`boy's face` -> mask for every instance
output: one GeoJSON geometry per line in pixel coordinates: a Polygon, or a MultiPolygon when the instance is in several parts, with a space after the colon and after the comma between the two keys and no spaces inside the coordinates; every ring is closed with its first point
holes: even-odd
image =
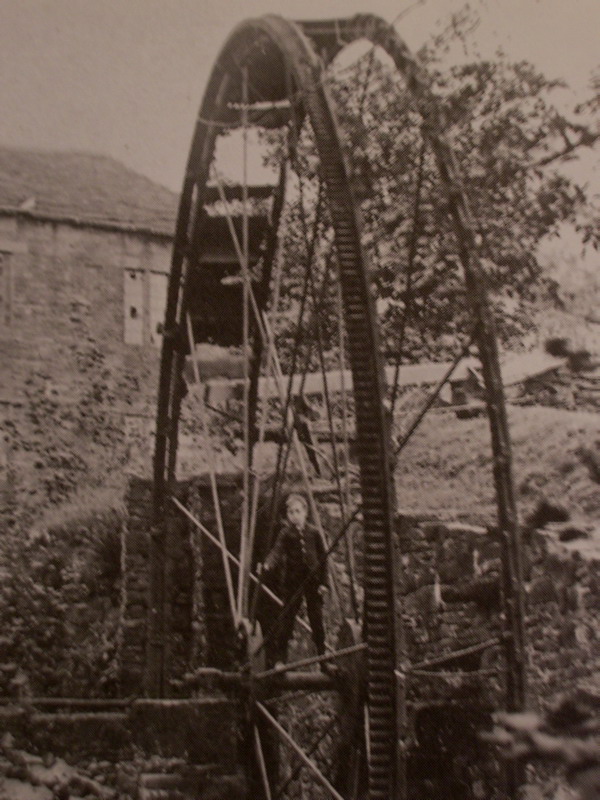
{"type": "Polygon", "coordinates": [[[287,518],[292,525],[297,528],[303,528],[308,514],[306,508],[300,500],[292,500],[287,506],[287,518]]]}

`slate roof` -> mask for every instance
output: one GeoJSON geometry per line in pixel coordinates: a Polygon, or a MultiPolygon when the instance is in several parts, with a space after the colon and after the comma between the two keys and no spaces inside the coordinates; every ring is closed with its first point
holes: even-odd
{"type": "Polygon", "coordinates": [[[113,158],[86,153],[38,151],[0,146],[0,214],[20,214],[33,218],[168,235],[174,234],[178,198],[174,192],[129,169],[113,158]]]}

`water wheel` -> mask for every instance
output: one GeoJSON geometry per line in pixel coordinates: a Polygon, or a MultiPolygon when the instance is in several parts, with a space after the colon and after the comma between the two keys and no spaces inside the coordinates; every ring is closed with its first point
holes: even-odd
{"type": "MultiPolygon", "coordinates": [[[[418,65],[393,28],[370,14],[346,20],[295,23],[271,15],[241,23],[231,34],[215,63],[198,116],[180,201],[163,337],[155,451],[150,674],[154,694],[167,693],[164,636],[165,533],[174,504],[210,539],[222,560],[226,610],[243,652],[226,679],[243,685],[254,796],[284,797],[310,773],[314,782],[311,796],[381,800],[407,797],[407,686],[411,672],[402,605],[402,552],[395,531],[394,461],[427,414],[473,341],[478,349],[491,438],[499,536],[503,543],[501,666],[505,680],[505,707],[518,710],[524,703],[523,630],[520,547],[511,474],[510,448],[494,328],[470,210],[447,139],[443,113],[418,65]],[[468,329],[453,364],[396,439],[392,435],[399,370],[383,358],[373,283],[364,248],[355,174],[349,164],[328,71],[345,46],[362,39],[387,56],[404,81],[407,95],[422,120],[421,166],[426,153],[437,166],[464,278],[468,329]],[[326,603],[327,651],[316,657],[302,637],[312,626],[300,618],[289,664],[275,667],[269,649],[293,599],[285,587],[267,582],[256,570],[279,535],[283,499],[291,491],[302,493],[322,544],[322,560],[330,563],[330,595],[326,603]],[[187,458],[187,471],[204,470],[212,509],[202,518],[178,499],[176,486],[187,458]],[[219,476],[229,467],[239,474],[234,510],[224,522],[219,476]],[[291,751],[299,767],[283,775],[277,769],[277,749],[291,751]],[[276,178],[259,182],[250,173],[265,163],[276,178]],[[237,146],[240,165],[236,179],[225,175],[237,146]],[[194,445],[185,452],[177,434],[183,430],[194,445]],[[298,692],[309,692],[300,709],[293,704],[298,692]],[[229,436],[230,451],[216,443],[229,436]],[[238,528],[232,541],[232,518],[238,528]]],[[[415,217],[422,202],[423,180],[412,175],[415,217]]],[[[409,270],[416,249],[410,244],[399,270],[409,270]]]]}

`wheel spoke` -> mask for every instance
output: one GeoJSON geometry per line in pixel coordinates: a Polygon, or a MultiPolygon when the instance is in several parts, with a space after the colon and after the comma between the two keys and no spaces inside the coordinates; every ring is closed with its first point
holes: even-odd
{"type": "Polygon", "coordinates": [[[257,679],[262,679],[286,672],[296,670],[303,667],[317,664],[326,663],[366,649],[366,644],[360,643],[340,650],[325,654],[288,663],[281,667],[275,668],[258,673],[254,677],[257,679]]]}
{"type": "Polygon", "coordinates": [[[397,356],[394,368],[391,399],[390,398],[391,417],[393,421],[398,388],[400,369],[404,355],[404,348],[407,326],[413,303],[413,278],[414,264],[419,236],[419,230],[421,199],[424,175],[424,166],[427,140],[423,139],[419,156],[417,180],[413,210],[412,226],[408,254],[408,261],[406,275],[406,282],[404,312],[402,316],[397,356]]]}
{"type": "MultiPolygon", "coordinates": [[[[247,124],[244,124],[244,181],[242,186],[243,200],[243,237],[241,246],[233,222],[232,214],[225,194],[223,182],[217,170],[212,169],[221,202],[224,206],[228,227],[241,270],[243,289],[243,390],[244,394],[243,411],[243,429],[244,451],[242,501],[241,558],[242,567],[239,571],[238,588],[238,616],[248,616],[248,587],[246,577],[250,571],[255,525],[255,517],[260,487],[258,476],[254,479],[252,500],[250,499],[249,478],[251,459],[250,444],[249,397],[249,316],[251,300],[256,323],[261,333],[262,329],[258,307],[250,282],[249,267],[248,215],[247,157],[247,124]]],[[[266,424],[266,410],[265,408],[262,427],[264,439],[264,424],[266,424]]],[[[270,357],[267,353],[267,364],[270,357]]]]}
{"type": "Polygon", "coordinates": [[[253,729],[253,739],[255,751],[259,765],[261,780],[266,800],[272,800],[272,795],[269,782],[264,754],[258,728],[254,724],[253,729]]]}
{"type": "MultiPolygon", "coordinates": [[[[313,276],[315,250],[322,209],[322,201],[321,184],[319,184],[318,197],[313,226],[312,235],[309,235],[305,209],[303,204],[304,188],[304,181],[301,170],[298,174],[300,203],[300,219],[304,240],[305,252],[303,257],[304,267],[304,277],[299,311],[295,329],[293,350],[290,367],[289,378],[285,401],[282,412],[282,422],[281,437],[284,444],[279,450],[275,474],[276,478],[272,498],[271,513],[273,517],[280,499],[279,485],[285,478],[291,443],[290,438],[287,432],[289,427],[294,425],[296,418],[295,410],[292,405],[292,400],[296,368],[301,346],[305,338],[305,331],[303,321],[313,276]]],[[[310,367],[310,361],[312,350],[312,342],[310,342],[304,357],[304,366],[300,374],[302,375],[297,393],[301,397],[306,374],[310,367]]],[[[308,331],[314,326],[314,320],[312,316],[308,326],[308,331]]]]}
{"type": "Polygon", "coordinates": [[[250,570],[252,543],[250,539],[251,533],[249,529],[250,495],[250,469],[251,463],[249,405],[249,294],[250,290],[249,259],[248,187],[248,69],[245,65],[242,69],[242,102],[243,166],[242,193],[242,276],[243,288],[242,305],[243,327],[242,343],[243,353],[243,435],[244,453],[240,544],[240,557],[241,565],[238,577],[238,614],[241,619],[248,616],[248,583],[247,576],[250,570]]]}
{"type": "MultiPolygon", "coordinates": [[[[337,719],[333,718],[316,739],[306,753],[308,757],[312,756],[324,739],[330,734],[337,723],[337,719]]],[[[303,767],[302,763],[297,766],[286,780],[278,789],[273,800],[279,800],[290,785],[299,775],[303,767]]]]}
{"type": "MultiPolygon", "coordinates": [[[[232,554],[222,542],[176,498],[171,496],[171,502],[215,545],[219,547],[224,557],[239,568],[240,566],[240,560],[233,554],[232,554]]],[[[258,585],[263,592],[280,607],[284,606],[282,599],[278,596],[267,586],[261,582],[260,577],[251,572],[249,572],[249,579],[258,585]]],[[[300,616],[297,619],[301,627],[310,632],[310,627],[307,621],[300,616]]]]}
{"type": "Polygon", "coordinates": [[[474,340],[476,333],[476,327],[468,339],[463,346],[442,378],[431,393],[411,424],[408,430],[397,444],[394,451],[394,455],[398,456],[410,440],[412,436],[418,428],[424,417],[434,404],[440,393],[451,378],[453,374],[462,360],[467,354],[474,340]]]}
{"type": "MultiPolygon", "coordinates": [[[[269,540],[272,540],[273,528],[273,523],[280,498],[280,484],[285,478],[285,471],[287,463],[287,454],[289,450],[289,438],[288,434],[290,407],[293,391],[293,385],[302,337],[302,325],[308,297],[309,283],[309,276],[308,271],[304,277],[298,319],[296,327],[287,386],[282,395],[280,387],[280,398],[282,405],[280,438],[286,444],[280,447],[278,451],[271,502],[269,540]]],[[[278,359],[276,364],[274,360],[275,370],[284,374],[278,359]]],[[[273,334],[270,327],[265,327],[268,336],[274,340],[273,334]]],[[[273,358],[277,357],[276,351],[273,347],[273,358]]],[[[265,325],[267,320],[262,320],[265,325]]]]}
{"type": "Polygon", "coordinates": [[[270,713],[262,703],[256,701],[256,707],[268,722],[272,725],[282,738],[296,754],[304,764],[313,774],[321,785],[328,791],[334,800],[345,800],[323,774],[314,762],[294,740],[289,734],[270,713]]]}
{"type": "MultiPolygon", "coordinates": [[[[322,374],[323,386],[329,418],[330,434],[334,464],[333,470],[337,484],[342,514],[342,524],[344,524],[344,503],[339,474],[326,372],[323,357],[323,346],[320,321],[321,305],[325,298],[329,279],[328,258],[323,259],[326,264],[318,301],[314,278],[314,261],[323,206],[323,193],[321,181],[319,183],[316,206],[312,228],[309,232],[306,210],[304,206],[304,181],[301,172],[299,178],[299,193],[300,215],[304,241],[305,257],[305,275],[300,312],[296,328],[295,341],[287,392],[282,415],[282,430],[281,437],[285,444],[279,451],[275,477],[275,484],[272,496],[272,517],[277,506],[279,495],[279,485],[285,478],[290,451],[293,448],[298,459],[305,486],[309,495],[311,510],[324,541],[329,543],[321,522],[317,505],[314,500],[304,456],[297,438],[298,411],[293,406],[291,400],[293,393],[301,400],[315,342],[310,340],[306,349],[303,369],[300,374],[299,385],[294,390],[295,368],[299,346],[303,337],[302,321],[309,291],[312,298],[313,311],[307,330],[316,328],[318,341],[317,346],[322,374]]],[[[340,592],[335,579],[335,574],[331,572],[333,595],[337,608],[341,608],[340,592]]],[[[307,449],[311,445],[306,442],[307,449]]]]}
{"type": "MultiPolygon", "coordinates": [[[[298,433],[294,426],[291,431],[291,446],[293,446],[299,465],[302,476],[304,488],[307,494],[310,509],[316,526],[326,546],[329,546],[329,540],[325,533],[317,504],[315,499],[312,485],[298,433]]],[[[281,393],[283,381],[283,374],[278,357],[276,348],[272,347],[271,349],[275,371],[280,387],[280,393],[281,393]]],[[[334,599],[337,607],[338,615],[341,609],[341,602],[338,589],[334,582],[332,582],[332,587],[334,591],[334,599]]],[[[267,326],[266,316],[263,320],[269,339],[271,335],[267,326]]],[[[292,381],[293,375],[289,377],[292,381]]]]}
{"type": "MultiPolygon", "coordinates": [[[[223,567],[226,580],[227,591],[232,619],[236,627],[239,620],[235,599],[232,574],[228,558],[226,556],[226,540],[216,477],[215,457],[212,440],[207,421],[203,392],[198,391],[200,422],[204,435],[208,459],[210,484],[222,556],[223,567]]],[[[191,318],[188,312],[186,316],[186,324],[192,363],[196,385],[201,389],[202,385],[195,355],[195,346],[191,318]]]]}

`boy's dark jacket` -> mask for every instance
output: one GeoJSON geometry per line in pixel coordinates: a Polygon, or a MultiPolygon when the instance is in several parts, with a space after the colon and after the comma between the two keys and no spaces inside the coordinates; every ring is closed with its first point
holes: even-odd
{"type": "Polygon", "coordinates": [[[300,539],[300,531],[286,521],[282,526],[277,537],[276,542],[264,561],[265,570],[281,570],[281,578],[284,588],[289,581],[293,582],[304,577],[306,568],[310,573],[311,581],[319,585],[327,585],[327,565],[325,555],[325,546],[321,535],[315,526],[307,523],[303,530],[305,553],[303,557],[300,539]]]}

